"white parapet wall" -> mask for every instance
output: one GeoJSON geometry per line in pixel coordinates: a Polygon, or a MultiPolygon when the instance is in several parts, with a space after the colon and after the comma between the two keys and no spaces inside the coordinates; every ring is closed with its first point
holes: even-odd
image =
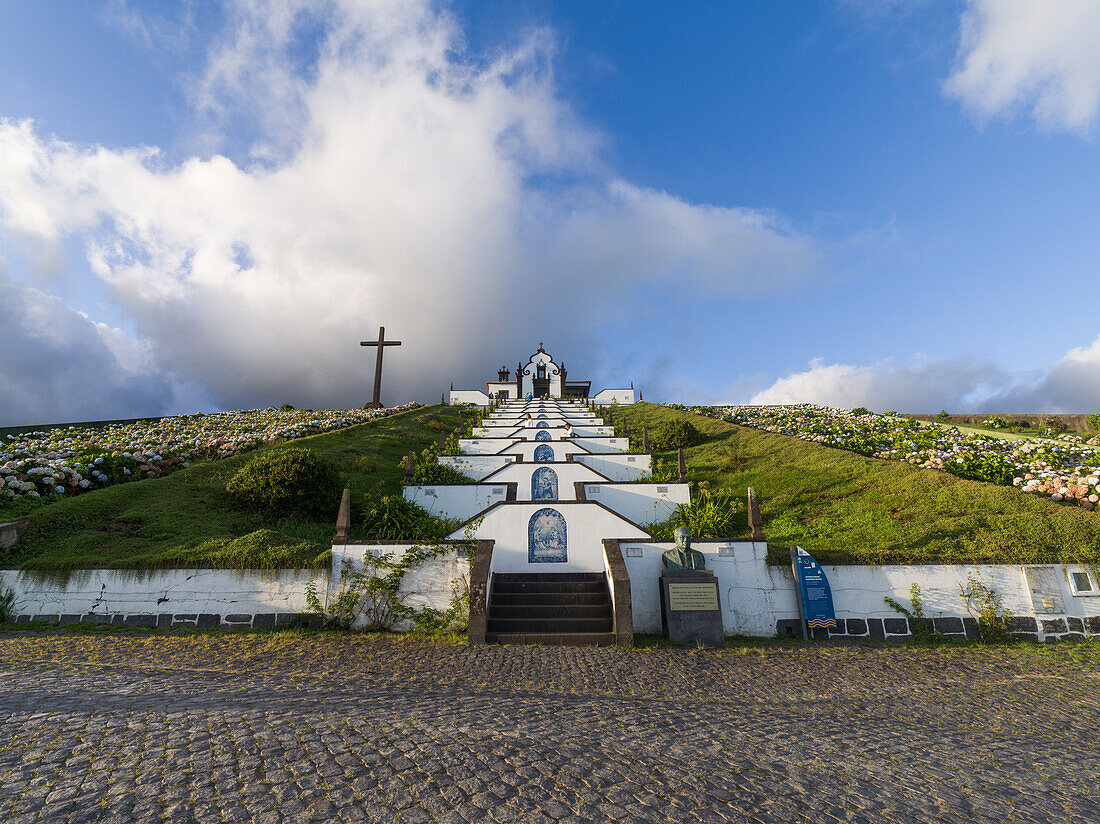
{"type": "Polygon", "coordinates": [[[667,521],[677,512],[679,504],[690,504],[690,488],[688,484],[671,483],[659,484],[633,483],[629,484],[595,483],[585,485],[585,496],[587,500],[599,502],[633,522],[642,525],[667,521]]]}
{"type": "Polygon", "coordinates": [[[448,397],[448,405],[472,405],[484,408],[489,406],[489,398],[486,392],[479,390],[450,390],[448,397]]]}
{"type": "Polygon", "coordinates": [[[465,475],[479,481],[494,472],[511,463],[515,460],[515,456],[485,455],[460,455],[458,456],[439,456],[439,463],[450,466],[465,475]]]}
{"type": "Polygon", "coordinates": [[[404,497],[420,506],[433,516],[448,519],[468,520],[493,504],[508,499],[508,483],[483,483],[479,484],[414,485],[404,487],[403,492],[404,497]]]}
{"type": "Polygon", "coordinates": [[[622,405],[635,403],[635,390],[632,388],[628,389],[604,389],[589,399],[590,401],[600,406],[606,406],[614,404],[622,405]]]}
{"type": "Polygon", "coordinates": [[[318,582],[323,593],[328,570],[288,569],[276,570],[172,569],[142,571],[106,569],[76,570],[65,581],[40,578],[11,569],[0,570],[3,587],[10,587],[15,593],[14,615],[27,619],[91,623],[111,622],[133,626],[246,626],[258,628],[274,628],[277,614],[288,617],[307,612],[306,585],[311,578],[318,582]]]}
{"type": "MultiPolygon", "coordinates": [[[[460,602],[469,590],[470,561],[465,549],[454,547],[409,568],[402,579],[397,595],[400,603],[414,609],[430,608],[443,612],[447,611],[457,598],[460,602]]],[[[377,559],[383,558],[389,563],[398,563],[417,543],[374,543],[333,545],[332,579],[329,588],[329,598],[337,597],[346,575],[364,570],[368,564],[376,576],[385,576],[387,569],[379,564],[377,559]]],[[[361,614],[352,625],[352,629],[361,629],[369,624],[369,615],[361,614]]],[[[407,631],[413,627],[410,619],[396,622],[392,628],[398,631],[407,631]]]]}
{"type": "Polygon", "coordinates": [[[606,453],[602,454],[577,454],[572,459],[589,467],[612,481],[633,481],[650,474],[652,456],[648,454],[639,454],[606,453]]]}

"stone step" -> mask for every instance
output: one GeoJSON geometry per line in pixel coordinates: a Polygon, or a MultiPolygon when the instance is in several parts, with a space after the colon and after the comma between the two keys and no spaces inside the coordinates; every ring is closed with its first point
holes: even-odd
{"type": "Polygon", "coordinates": [[[492,586],[494,593],[521,593],[533,595],[549,593],[600,593],[606,591],[606,583],[602,581],[565,581],[561,582],[549,581],[510,581],[498,582],[495,575],[492,586]]]}
{"type": "Polygon", "coordinates": [[[531,603],[545,605],[563,605],[590,606],[599,605],[610,606],[610,600],[605,589],[588,592],[500,592],[494,589],[491,601],[491,606],[518,606],[531,603]]]}
{"type": "Polygon", "coordinates": [[[614,622],[610,616],[600,618],[536,618],[498,619],[490,617],[487,622],[487,633],[550,634],[590,633],[613,632],[614,622]]]}
{"type": "Polygon", "coordinates": [[[547,572],[543,573],[494,573],[493,582],[510,581],[550,581],[554,582],[577,581],[605,581],[607,576],[602,572],[547,572]]]}
{"type": "Polygon", "coordinates": [[[491,605],[488,616],[489,620],[530,619],[582,618],[611,620],[610,604],[605,599],[603,603],[587,605],[542,603],[526,603],[519,605],[504,605],[494,601],[491,605]]]}
{"type": "Polygon", "coordinates": [[[613,646],[616,642],[616,637],[614,632],[592,633],[573,633],[539,634],[501,632],[499,633],[486,633],[486,642],[505,645],[539,644],[548,645],[581,646],[593,645],[598,646],[613,646]]]}

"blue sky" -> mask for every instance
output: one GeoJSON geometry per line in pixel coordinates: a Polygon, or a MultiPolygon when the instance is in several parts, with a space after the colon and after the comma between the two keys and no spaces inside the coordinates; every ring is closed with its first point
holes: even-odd
{"type": "Polygon", "coordinates": [[[387,353],[386,400],[431,400],[451,383],[473,386],[530,353],[539,341],[598,387],[634,381],[651,400],[821,403],[907,410],[1090,411],[1100,408],[1100,328],[1090,298],[1100,259],[1097,137],[1099,4],[911,3],[310,3],[146,4],[116,3],[14,4],[0,32],[0,338],[0,425],[283,403],[319,407],[361,403],[370,389],[371,365],[356,342],[383,323],[407,345],[387,353]]]}

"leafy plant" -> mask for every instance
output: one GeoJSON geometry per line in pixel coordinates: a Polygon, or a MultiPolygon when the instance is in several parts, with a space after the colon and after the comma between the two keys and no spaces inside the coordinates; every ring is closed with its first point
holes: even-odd
{"type": "Polygon", "coordinates": [[[909,590],[910,594],[911,608],[907,608],[890,596],[884,596],[884,602],[892,608],[907,618],[910,629],[913,636],[920,639],[926,639],[931,637],[933,633],[931,620],[924,615],[923,608],[923,600],[921,588],[918,583],[913,582],[909,590]]]}
{"type": "MultiPolygon", "coordinates": [[[[438,458],[438,449],[437,445],[432,445],[421,452],[414,460],[413,484],[464,484],[475,483],[474,479],[462,473],[450,465],[441,463],[438,458]]],[[[404,458],[399,464],[403,470],[405,465],[404,458]]]]}
{"type": "Polygon", "coordinates": [[[294,515],[308,517],[328,516],[336,509],[341,489],[339,473],[334,462],[315,454],[309,449],[289,448],[263,452],[245,463],[228,484],[226,490],[238,507],[248,510],[261,511],[276,515],[294,515]]]}
{"type": "Polygon", "coordinates": [[[13,616],[15,599],[15,593],[13,589],[8,586],[0,595],[0,623],[6,623],[10,621],[13,616]]]}
{"type": "Polygon", "coordinates": [[[1012,485],[1015,471],[1014,465],[1003,455],[996,453],[967,452],[960,456],[945,462],[944,469],[954,475],[974,480],[979,480],[1001,485],[1012,485]]]}
{"type": "Polygon", "coordinates": [[[868,408],[864,407],[857,407],[850,410],[850,413],[854,416],[867,416],[874,414],[868,408]]]}
{"type": "Polygon", "coordinates": [[[938,420],[945,421],[949,420],[950,416],[946,410],[941,409],[934,417],[938,420]]]}
{"type": "Polygon", "coordinates": [[[362,523],[365,539],[372,540],[440,541],[458,526],[457,521],[433,517],[420,506],[398,494],[381,496],[373,499],[368,495],[362,523]]]}
{"type": "Polygon", "coordinates": [[[1096,432],[1100,432],[1100,412],[1096,412],[1088,415],[1087,420],[1088,430],[1096,432]]]}
{"type": "Polygon", "coordinates": [[[967,613],[977,621],[979,633],[984,641],[1008,641],[1007,624],[1013,613],[1003,606],[1004,596],[986,585],[974,572],[969,572],[967,586],[960,585],[960,593],[965,602],[967,613]]]}
{"type": "Polygon", "coordinates": [[[738,515],[743,512],[743,506],[739,500],[734,498],[732,491],[726,490],[713,492],[706,488],[701,488],[696,493],[691,504],[683,504],[679,506],[676,514],[667,521],[649,525],[648,529],[658,541],[670,541],[674,539],[674,532],[677,527],[686,525],[691,531],[693,540],[719,540],[733,537],[740,531],[738,515]]]}
{"type": "Polygon", "coordinates": [[[702,443],[704,438],[701,432],[692,424],[685,420],[677,418],[663,423],[656,430],[651,440],[651,445],[654,450],[661,451],[671,451],[683,448],[687,448],[702,443]]]}

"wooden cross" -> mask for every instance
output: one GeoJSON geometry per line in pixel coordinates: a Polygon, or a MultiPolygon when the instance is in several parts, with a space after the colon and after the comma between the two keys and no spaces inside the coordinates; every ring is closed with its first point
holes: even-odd
{"type": "Polygon", "coordinates": [[[382,368],[383,360],[383,351],[385,346],[401,346],[401,341],[386,341],[384,336],[385,334],[385,328],[380,326],[377,341],[362,341],[360,346],[373,346],[377,347],[376,363],[374,379],[374,384],[373,399],[370,405],[373,408],[382,408],[380,397],[382,368]]]}

